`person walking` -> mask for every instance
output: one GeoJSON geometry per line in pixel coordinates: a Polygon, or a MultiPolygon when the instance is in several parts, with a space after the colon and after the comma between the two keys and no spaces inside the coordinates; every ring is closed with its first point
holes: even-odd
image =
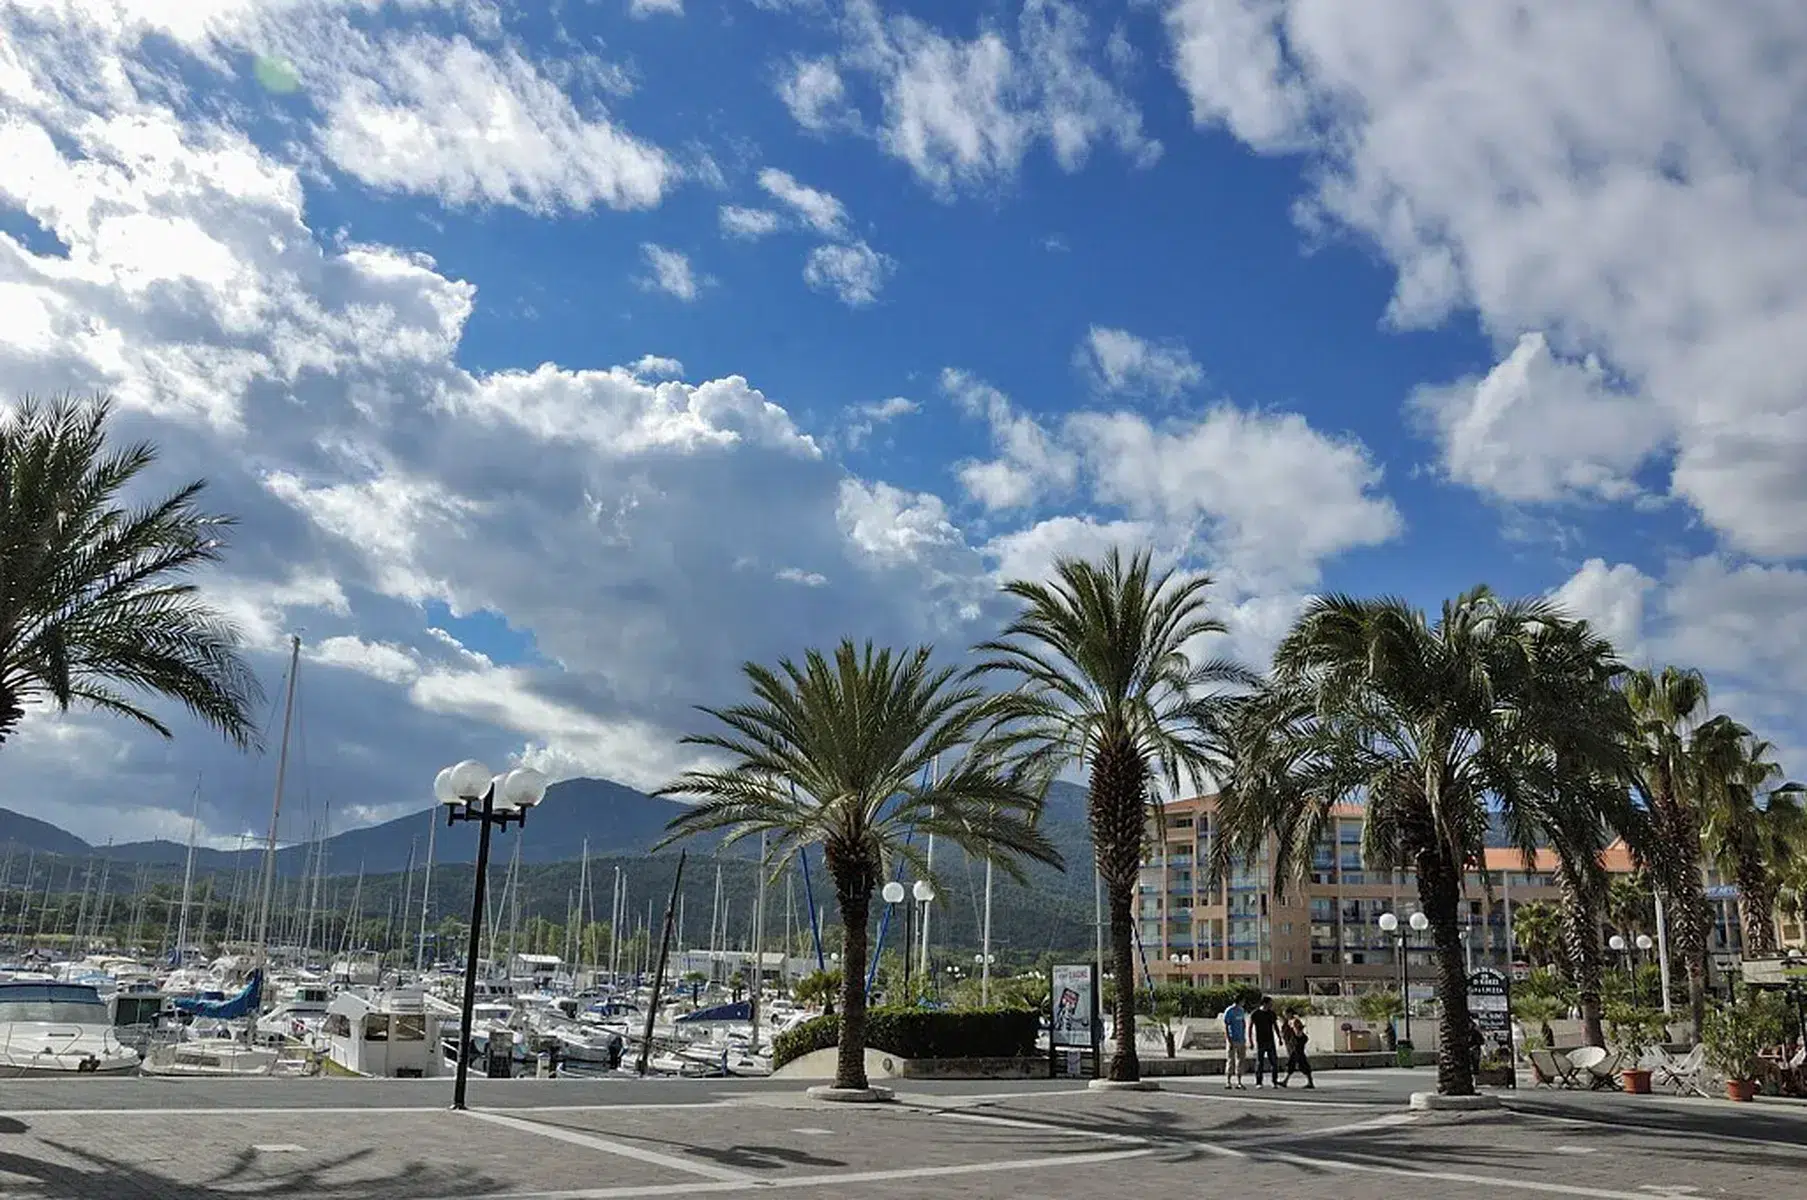
{"type": "Polygon", "coordinates": [[[1307,1053],[1309,1038],[1301,1017],[1295,1016],[1282,1023],[1282,1030],[1288,1053],[1286,1066],[1287,1076],[1279,1082],[1285,1088],[1294,1073],[1302,1073],[1306,1078],[1305,1089],[1315,1090],[1312,1068],[1307,1053]]]}
{"type": "Polygon", "coordinates": [[[1272,998],[1264,996],[1250,1019],[1254,1034],[1256,1057],[1255,1075],[1257,1089],[1263,1086],[1264,1066],[1270,1075],[1275,1086],[1285,1086],[1280,1080],[1276,1037],[1279,1018],[1273,1007],[1272,998]]]}
{"type": "Polygon", "coordinates": [[[1221,1016],[1226,1042],[1225,1075],[1225,1087],[1246,1090],[1242,1077],[1246,1062],[1247,1013],[1238,1000],[1233,999],[1221,1016]]]}

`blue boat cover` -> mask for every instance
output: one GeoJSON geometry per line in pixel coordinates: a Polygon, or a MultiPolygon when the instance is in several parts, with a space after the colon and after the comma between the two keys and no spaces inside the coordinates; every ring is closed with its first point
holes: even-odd
{"type": "Polygon", "coordinates": [[[678,1017],[676,1023],[745,1022],[750,1022],[752,1018],[751,1005],[748,1000],[734,1003],[719,1005],[697,1011],[678,1017]]]}
{"type": "Polygon", "coordinates": [[[226,1020],[236,1019],[256,1014],[260,1010],[262,977],[261,968],[252,971],[243,989],[235,995],[221,1000],[210,1000],[188,997],[178,997],[171,1001],[178,1011],[198,1016],[226,1020]]]}

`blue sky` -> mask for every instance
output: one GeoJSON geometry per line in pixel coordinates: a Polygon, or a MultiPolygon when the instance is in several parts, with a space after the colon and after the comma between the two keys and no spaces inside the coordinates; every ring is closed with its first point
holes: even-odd
{"type": "MultiPolygon", "coordinates": [[[[683,766],[690,705],[733,697],[735,665],[846,634],[959,648],[997,625],[999,580],[1119,542],[1214,576],[1232,651],[1259,665],[1305,596],[1322,589],[1399,593],[1428,606],[1474,583],[1557,597],[1601,624],[1634,662],[1700,665],[1722,705],[1799,755],[1807,674],[1807,162],[1807,82],[1771,67],[1807,45],[1807,15],[1763,0],[1696,10],[1638,4],[1481,6],[1423,0],[1373,7],[1300,0],[925,3],[825,0],[568,0],[525,16],[485,0],[9,1],[0,14],[0,341],[0,393],[108,390],[122,426],[164,447],[164,483],[201,473],[242,530],[211,590],[274,692],[287,631],[303,633],[310,798],[286,824],[372,821],[420,803],[436,767],[465,754],[654,786],[683,766]]],[[[269,762],[237,759],[187,724],[168,745],[89,715],[40,713],[6,751],[16,770],[5,802],[95,838],[178,834],[197,771],[211,836],[261,822],[269,762]]]]}

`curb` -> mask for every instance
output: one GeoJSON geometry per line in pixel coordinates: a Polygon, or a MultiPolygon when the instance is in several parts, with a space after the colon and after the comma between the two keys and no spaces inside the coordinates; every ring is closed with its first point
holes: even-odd
{"type": "Polygon", "coordinates": [[[854,1088],[839,1088],[828,1085],[808,1087],[805,1094],[810,1098],[827,1102],[861,1104],[891,1102],[894,1098],[894,1092],[888,1088],[870,1086],[862,1089],[854,1088]]]}
{"type": "Polygon", "coordinates": [[[1433,1092],[1415,1092],[1410,1095],[1409,1108],[1415,1111],[1454,1111],[1459,1112],[1500,1110],[1503,1106],[1498,1096],[1490,1094],[1458,1095],[1445,1095],[1433,1092]]]}
{"type": "Polygon", "coordinates": [[[1156,1079],[1141,1079],[1133,1081],[1114,1081],[1106,1079],[1092,1079],[1087,1084],[1088,1090],[1105,1092],[1116,1091],[1135,1091],[1148,1092],[1161,1090],[1161,1084],[1156,1079]]]}

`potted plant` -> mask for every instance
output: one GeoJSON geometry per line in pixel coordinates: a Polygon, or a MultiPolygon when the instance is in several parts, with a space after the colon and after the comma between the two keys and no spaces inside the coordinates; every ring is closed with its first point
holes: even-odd
{"type": "Polygon", "coordinates": [[[1652,1072],[1641,1064],[1644,1058],[1666,1033],[1661,1014],[1627,1005],[1614,1007],[1608,1014],[1611,1038],[1627,1065],[1619,1072],[1624,1091],[1631,1094],[1647,1094],[1651,1092],[1652,1072]]]}
{"type": "Polygon", "coordinates": [[[1725,1074],[1727,1098],[1735,1101],[1750,1102],[1754,1096],[1761,1064],[1760,1055],[1769,1035],[1767,1015],[1756,1006],[1748,1004],[1734,1004],[1708,1014],[1704,1035],[1708,1056],[1715,1066],[1725,1074]]]}

